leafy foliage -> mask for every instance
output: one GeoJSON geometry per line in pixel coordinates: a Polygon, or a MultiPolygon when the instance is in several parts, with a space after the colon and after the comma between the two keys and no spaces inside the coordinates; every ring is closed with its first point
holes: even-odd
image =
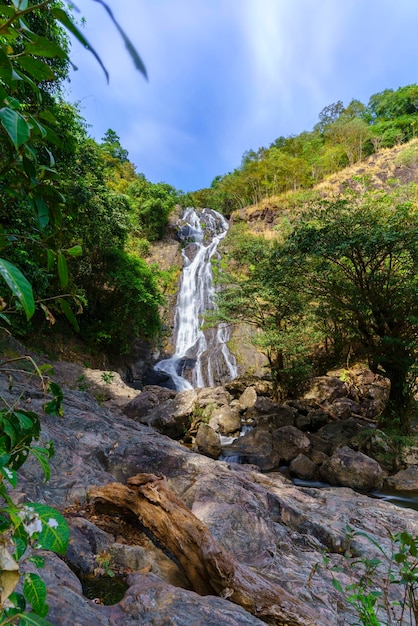
{"type": "MultiPolygon", "coordinates": [[[[347,525],[347,538],[350,543],[357,539],[364,539],[376,550],[376,556],[372,557],[353,556],[350,548],[345,555],[346,563],[345,568],[337,567],[332,568],[333,573],[337,574],[333,579],[333,584],[336,590],[342,594],[346,602],[353,606],[362,624],[366,626],[383,626],[387,624],[401,626],[405,624],[416,625],[418,621],[418,536],[413,536],[406,531],[389,535],[390,545],[388,550],[367,533],[355,530],[347,525]],[[348,586],[342,586],[337,573],[345,570],[347,566],[357,572],[358,581],[348,586]],[[392,594],[393,589],[398,592],[398,598],[392,594]]],[[[328,567],[328,558],[324,559],[328,567]]]]}
{"type": "Polygon", "coordinates": [[[417,274],[418,270],[418,215],[416,203],[401,201],[394,195],[371,192],[359,197],[352,195],[338,200],[321,202],[297,223],[286,243],[276,245],[275,259],[288,258],[291,275],[298,276],[319,320],[339,320],[348,338],[359,339],[367,352],[371,369],[387,376],[391,380],[389,421],[398,420],[398,429],[406,434],[409,429],[409,411],[412,399],[409,384],[409,374],[416,358],[417,342],[417,319],[414,313],[418,304],[417,274]]]}

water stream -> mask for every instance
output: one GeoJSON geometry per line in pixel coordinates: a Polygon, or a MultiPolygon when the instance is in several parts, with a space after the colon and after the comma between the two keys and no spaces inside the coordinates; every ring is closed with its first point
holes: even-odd
{"type": "Polygon", "coordinates": [[[220,271],[220,255],[217,247],[227,233],[228,223],[222,215],[210,209],[197,210],[193,208],[186,208],[179,229],[179,238],[184,246],[182,252],[184,265],[180,282],[174,322],[174,330],[175,352],[172,356],[157,363],[154,369],[169,375],[175,389],[181,390],[199,387],[209,387],[219,385],[237,376],[236,361],[226,345],[231,335],[229,329],[225,324],[218,324],[215,328],[202,330],[202,326],[204,314],[214,309],[215,288],[213,278],[213,268],[215,264],[220,271]]]}

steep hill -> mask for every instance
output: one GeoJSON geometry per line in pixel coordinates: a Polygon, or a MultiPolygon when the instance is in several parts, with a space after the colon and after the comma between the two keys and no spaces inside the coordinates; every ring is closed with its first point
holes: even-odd
{"type": "Polygon", "coordinates": [[[408,143],[385,149],[373,154],[364,161],[351,166],[329,176],[311,190],[300,190],[293,192],[287,192],[264,199],[259,203],[233,212],[231,216],[231,224],[245,221],[253,234],[263,234],[267,238],[273,238],[283,219],[291,220],[312,201],[318,198],[334,198],[348,188],[360,191],[366,189],[392,189],[396,187],[404,187],[418,181],[418,139],[415,138],[408,143]]]}

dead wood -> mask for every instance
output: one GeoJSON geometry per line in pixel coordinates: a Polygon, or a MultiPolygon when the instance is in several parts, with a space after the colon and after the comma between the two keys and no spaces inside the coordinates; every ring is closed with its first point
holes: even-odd
{"type": "Polygon", "coordinates": [[[240,563],[213,537],[208,529],[173,493],[168,490],[164,479],[150,474],[139,474],[127,480],[127,485],[112,483],[100,488],[94,488],[89,492],[93,503],[126,509],[134,513],[140,521],[165,548],[177,559],[194,591],[202,595],[217,595],[228,599],[265,622],[277,626],[327,626],[326,620],[317,614],[308,606],[281,587],[264,578],[245,565],[240,563]]]}

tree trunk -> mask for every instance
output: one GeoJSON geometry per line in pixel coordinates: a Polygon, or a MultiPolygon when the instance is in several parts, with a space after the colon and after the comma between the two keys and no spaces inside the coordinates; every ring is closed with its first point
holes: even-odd
{"type": "Polygon", "coordinates": [[[250,613],[269,624],[276,626],[327,626],[327,622],[323,617],[318,615],[308,606],[274,583],[265,579],[245,565],[238,563],[232,555],[215,540],[205,525],[173,494],[167,489],[163,478],[148,474],[139,474],[127,480],[127,486],[115,483],[91,490],[90,495],[95,505],[106,505],[110,508],[115,507],[127,509],[135,514],[140,521],[165,548],[177,559],[194,591],[202,595],[219,595],[241,606],[250,613]]]}

